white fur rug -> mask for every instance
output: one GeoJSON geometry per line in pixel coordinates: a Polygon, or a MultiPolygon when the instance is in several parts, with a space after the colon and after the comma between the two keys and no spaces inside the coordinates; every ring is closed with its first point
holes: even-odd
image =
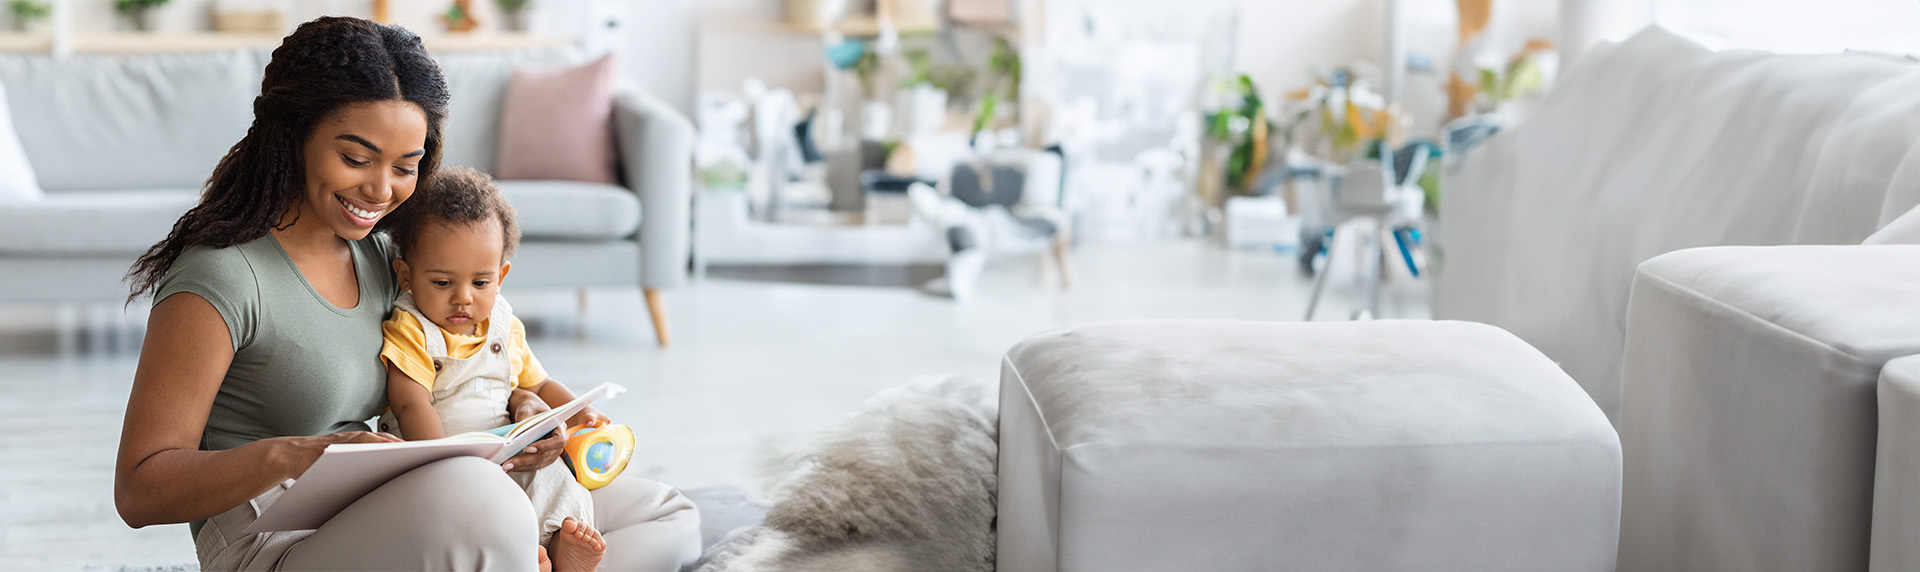
{"type": "Polygon", "coordinates": [[[904,386],[884,390],[868,400],[864,409],[818,436],[806,449],[779,462],[785,469],[768,492],[769,509],[764,523],[736,531],[709,550],[699,572],[847,571],[852,572],[987,572],[994,569],[994,537],[997,425],[995,385],[954,377],[920,378],[904,386]]]}

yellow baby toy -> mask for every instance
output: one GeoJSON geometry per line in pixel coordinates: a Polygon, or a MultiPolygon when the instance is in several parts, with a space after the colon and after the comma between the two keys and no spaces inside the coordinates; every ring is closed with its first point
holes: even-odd
{"type": "Polygon", "coordinates": [[[595,428],[583,425],[568,428],[569,439],[564,449],[563,459],[575,475],[579,483],[589,490],[597,489],[611,482],[626,467],[632,456],[634,445],[633,431],[625,424],[613,424],[595,428]]]}

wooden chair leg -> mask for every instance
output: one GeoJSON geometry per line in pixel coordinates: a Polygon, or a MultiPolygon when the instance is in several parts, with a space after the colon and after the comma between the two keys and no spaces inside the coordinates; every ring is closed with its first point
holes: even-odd
{"type": "Polygon", "coordinates": [[[578,288],[577,293],[576,322],[576,337],[580,339],[585,339],[587,335],[586,321],[588,316],[588,292],[586,288],[578,288]]]}
{"type": "Polygon", "coordinates": [[[1052,246],[1052,253],[1059,272],[1062,289],[1071,289],[1074,281],[1069,255],[1069,246],[1067,237],[1063,234],[1055,237],[1052,246]]]}
{"type": "Polygon", "coordinates": [[[666,314],[666,309],[659,290],[651,288],[643,288],[643,294],[660,347],[666,347],[670,345],[670,337],[666,314]]]}

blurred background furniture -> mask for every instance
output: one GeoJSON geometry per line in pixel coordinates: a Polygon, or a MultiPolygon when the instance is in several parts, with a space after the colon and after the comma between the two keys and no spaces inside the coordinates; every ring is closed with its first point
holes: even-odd
{"type": "Polygon", "coordinates": [[[1072,238],[1072,221],[1059,205],[1065,178],[1060,155],[1049,151],[1023,149],[989,151],[953,166],[952,173],[935,187],[916,182],[907,190],[913,214],[946,241],[949,251],[945,266],[946,289],[954,299],[968,299],[991,252],[1042,249],[1050,257],[1062,288],[1070,288],[1073,282],[1069,250],[1072,238]]]}
{"type": "Polygon", "coordinates": [[[1397,150],[1388,150],[1384,144],[1376,146],[1378,159],[1361,162],[1337,178],[1337,193],[1322,200],[1332,206],[1332,226],[1323,242],[1327,265],[1316,274],[1304,321],[1312,320],[1336,260],[1351,259],[1358,263],[1366,305],[1352,313],[1354,319],[1371,319],[1379,315],[1379,290],[1381,278],[1390,257],[1402,263],[1412,277],[1419,278],[1421,265],[1415,254],[1425,209],[1425,191],[1416,183],[1427,166],[1431,144],[1414,141],[1397,150]],[[1343,228],[1358,235],[1359,253],[1338,251],[1336,246],[1353,242],[1340,240],[1343,228]]]}
{"type": "MultiPolygon", "coordinates": [[[[0,55],[0,83],[5,83],[16,128],[45,196],[31,201],[0,202],[0,215],[14,222],[0,226],[0,303],[119,302],[128,292],[121,279],[135,257],[165,236],[175,220],[197,201],[198,189],[221,156],[246,133],[268,52],[249,50],[149,56],[94,56],[0,55]]],[[[679,112],[639,89],[626,85],[615,92],[614,128],[621,181],[619,186],[567,181],[501,181],[501,186],[518,211],[525,238],[517,256],[512,288],[584,288],[592,286],[638,286],[644,293],[659,342],[670,340],[661,293],[685,281],[690,230],[692,126],[679,112]]],[[[576,64],[583,59],[577,48],[547,48],[501,52],[457,52],[437,54],[452,94],[443,163],[489,170],[495,163],[505,88],[516,67],[576,64]]]]}

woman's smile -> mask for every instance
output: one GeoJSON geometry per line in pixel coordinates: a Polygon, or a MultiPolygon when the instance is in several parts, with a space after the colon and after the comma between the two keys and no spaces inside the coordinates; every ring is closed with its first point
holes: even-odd
{"type": "Polygon", "coordinates": [[[341,205],[349,220],[356,226],[370,228],[374,226],[387,209],[388,203],[369,203],[355,200],[336,194],[335,198],[341,205]]]}

